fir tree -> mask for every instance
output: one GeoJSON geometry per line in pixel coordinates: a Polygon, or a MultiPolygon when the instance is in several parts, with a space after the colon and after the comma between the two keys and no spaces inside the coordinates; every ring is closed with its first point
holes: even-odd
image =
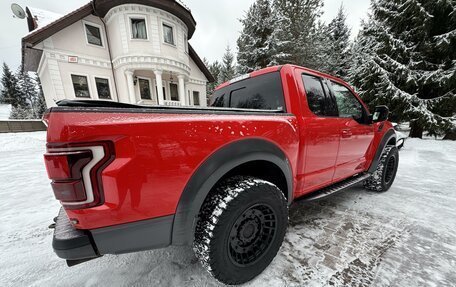
{"type": "Polygon", "coordinates": [[[221,84],[219,78],[220,78],[221,66],[220,62],[216,61],[214,63],[210,64],[207,60],[208,59],[204,58],[203,61],[208,68],[210,72],[213,76],[215,80],[215,81],[206,85],[206,89],[208,100],[213,93],[215,88],[220,84],[221,84]]]}
{"type": "Polygon", "coordinates": [[[37,86],[35,79],[30,76],[28,72],[26,72],[20,67],[17,72],[16,77],[18,79],[18,83],[20,90],[20,94],[18,95],[24,102],[18,106],[24,110],[29,110],[31,114],[30,118],[33,118],[35,116],[34,105],[36,99],[38,95],[37,86]]]}
{"type": "MultiPolygon", "coordinates": [[[[344,11],[343,5],[341,5],[338,11],[337,15],[329,24],[327,30],[328,36],[327,54],[328,56],[325,61],[326,67],[327,72],[337,76],[341,78],[346,78],[347,76],[350,65],[350,30],[346,23],[346,15],[344,11]]],[[[323,35],[327,35],[324,32],[323,35]]]]}
{"type": "Polygon", "coordinates": [[[236,74],[234,60],[234,55],[231,50],[231,49],[228,44],[226,48],[225,53],[223,56],[219,75],[219,81],[222,83],[230,80],[234,78],[236,74]]]}
{"type": "Polygon", "coordinates": [[[436,1],[426,0],[398,0],[394,1],[378,0],[372,4],[372,14],[364,26],[356,42],[354,49],[355,58],[352,66],[357,67],[350,72],[352,81],[359,89],[361,95],[371,107],[380,104],[387,104],[392,112],[392,121],[411,121],[411,137],[422,137],[424,130],[431,135],[441,135],[455,126],[456,118],[456,98],[454,94],[456,87],[456,18],[455,7],[450,1],[440,0],[436,1]]]}
{"type": "Polygon", "coordinates": [[[313,56],[313,68],[323,72],[335,74],[332,64],[330,66],[332,54],[335,53],[333,45],[331,41],[331,37],[330,30],[329,26],[319,20],[314,31],[316,31],[315,36],[313,40],[313,43],[315,47],[315,53],[313,56]]]}
{"type": "Polygon", "coordinates": [[[270,0],[256,0],[249,9],[243,19],[240,20],[243,26],[243,29],[240,36],[237,41],[238,49],[237,59],[238,65],[238,73],[243,74],[248,73],[271,65],[271,37],[273,30],[274,21],[272,15],[270,0]]]}
{"type": "Polygon", "coordinates": [[[272,50],[272,62],[275,64],[282,64],[291,63],[305,66],[313,68],[318,68],[318,49],[315,44],[318,37],[317,26],[323,4],[322,0],[273,0],[274,30],[271,36],[272,50]]]}
{"type": "Polygon", "coordinates": [[[1,82],[3,88],[0,95],[1,102],[5,103],[10,104],[14,107],[23,107],[27,105],[26,101],[21,92],[16,75],[12,72],[6,63],[3,63],[3,72],[1,82]]]}
{"type": "Polygon", "coordinates": [[[47,106],[45,101],[44,92],[43,92],[40,78],[37,76],[37,81],[38,90],[37,97],[34,102],[35,109],[34,107],[35,114],[35,118],[39,118],[38,119],[42,118],[47,109],[47,106]]]}
{"type": "Polygon", "coordinates": [[[29,108],[25,108],[20,106],[12,106],[12,107],[9,119],[32,119],[34,118],[33,114],[29,108]]]}

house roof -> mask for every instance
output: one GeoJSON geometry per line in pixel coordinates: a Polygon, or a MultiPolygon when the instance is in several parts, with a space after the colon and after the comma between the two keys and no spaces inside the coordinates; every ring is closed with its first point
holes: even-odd
{"type": "Polygon", "coordinates": [[[29,31],[33,31],[39,27],[44,27],[58,19],[62,17],[63,15],[48,11],[28,6],[26,9],[27,19],[29,31]]]}
{"type": "MultiPolygon", "coordinates": [[[[22,60],[23,68],[27,71],[36,71],[38,67],[42,54],[42,50],[35,49],[34,46],[63,29],[92,14],[103,18],[109,10],[114,7],[120,5],[130,3],[140,4],[155,7],[169,12],[175,15],[183,21],[188,26],[188,38],[190,39],[195,31],[196,23],[189,9],[175,0],[93,0],[81,7],[57,19],[59,15],[54,13],[44,13],[45,11],[36,8],[26,9],[30,33],[22,38],[22,60]],[[34,14],[36,10],[39,15],[34,14]]],[[[189,44],[189,54],[210,82],[215,80],[203,62],[189,44]]]]}
{"type": "Polygon", "coordinates": [[[100,17],[104,17],[108,12],[111,8],[124,4],[139,4],[154,7],[171,13],[176,16],[184,22],[188,28],[188,38],[191,39],[195,30],[196,22],[192,15],[190,10],[186,7],[179,1],[171,0],[93,0],[93,4],[96,11],[96,15],[100,17]]]}

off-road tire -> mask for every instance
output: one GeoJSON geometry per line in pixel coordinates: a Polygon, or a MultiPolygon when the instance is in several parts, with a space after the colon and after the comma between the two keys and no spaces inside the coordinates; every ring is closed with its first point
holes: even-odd
{"type": "Polygon", "coordinates": [[[399,155],[397,147],[393,146],[387,146],[382,153],[381,157],[376,169],[372,175],[364,183],[364,187],[369,190],[377,192],[383,192],[388,191],[395,179],[398,167],[399,161],[399,155]]]}
{"type": "Polygon", "coordinates": [[[288,220],[288,209],[287,202],[281,190],[275,185],[267,181],[251,177],[237,176],[229,179],[217,186],[205,201],[201,209],[196,227],[193,248],[195,254],[207,271],[220,282],[231,285],[241,284],[251,280],[262,272],[270,263],[276,255],[283,241],[286,231],[288,220]]]}

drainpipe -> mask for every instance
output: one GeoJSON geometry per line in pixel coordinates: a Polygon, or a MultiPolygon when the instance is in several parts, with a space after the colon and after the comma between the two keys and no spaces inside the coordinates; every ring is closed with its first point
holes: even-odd
{"type": "Polygon", "coordinates": [[[117,101],[118,102],[120,102],[119,95],[116,78],[113,64],[109,38],[107,30],[107,28],[105,20],[101,17],[99,15],[95,7],[95,0],[91,2],[94,13],[97,17],[99,17],[103,24],[106,37],[106,44],[108,49],[108,53],[110,61],[113,78],[115,91],[116,91],[117,101]]]}

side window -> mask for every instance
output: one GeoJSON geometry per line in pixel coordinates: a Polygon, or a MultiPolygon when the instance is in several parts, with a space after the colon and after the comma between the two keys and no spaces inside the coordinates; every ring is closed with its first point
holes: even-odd
{"type": "Polygon", "coordinates": [[[352,117],[356,120],[361,120],[363,117],[363,107],[361,104],[348,88],[342,85],[337,83],[331,82],[332,89],[334,93],[336,100],[339,112],[339,117],[349,118],[352,117]]]}
{"type": "Polygon", "coordinates": [[[307,75],[303,74],[302,76],[305,90],[307,95],[307,99],[308,105],[311,111],[316,115],[321,116],[325,116],[325,107],[326,99],[322,83],[320,79],[311,75],[307,75]]]}

